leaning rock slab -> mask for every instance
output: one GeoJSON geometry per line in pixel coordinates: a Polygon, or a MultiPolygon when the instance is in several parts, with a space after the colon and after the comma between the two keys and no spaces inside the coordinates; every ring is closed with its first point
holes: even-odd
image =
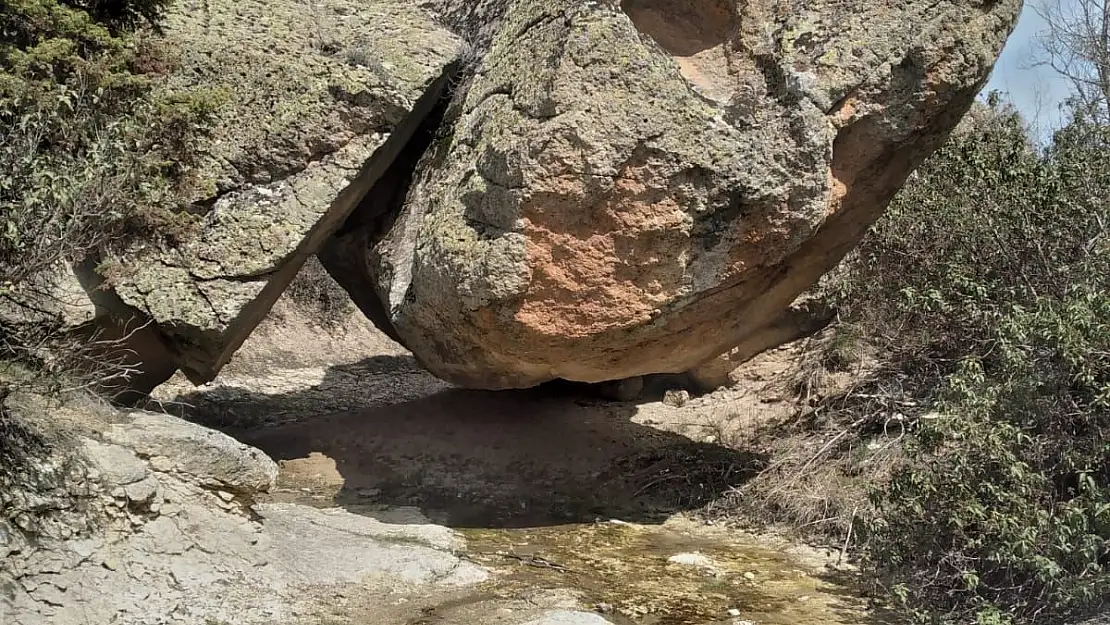
{"type": "Polygon", "coordinates": [[[646,374],[683,372],[737,345],[748,343],[852,248],[914,168],[941,143],[980,91],[1020,11],[1021,0],[911,0],[895,3],[829,0],[811,2],[695,0],[571,1],[431,0],[432,5],[468,37],[485,9],[500,20],[475,38],[489,49],[446,117],[453,121],[421,161],[403,207],[384,234],[371,234],[340,283],[373,286],[375,315],[436,375],[461,385],[488,388],[525,387],[556,378],[596,382],[646,374]]]}
{"type": "Polygon", "coordinates": [[[431,17],[403,0],[327,0],[309,3],[251,0],[209,0],[176,2],[166,22],[162,47],[175,56],[164,89],[180,93],[200,86],[220,101],[215,129],[194,172],[199,181],[196,206],[209,206],[198,231],[172,249],[138,247],[110,261],[111,283],[118,298],[116,314],[152,319],[176,356],[176,364],[196,383],[211,380],[274,304],[303,263],[344,220],[386,168],[438,99],[459,46],[458,39],[432,22],[431,17]]]}

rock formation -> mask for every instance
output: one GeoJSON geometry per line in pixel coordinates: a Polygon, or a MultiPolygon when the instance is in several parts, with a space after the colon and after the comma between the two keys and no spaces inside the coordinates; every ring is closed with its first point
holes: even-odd
{"type": "Polygon", "coordinates": [[[428,3],[465,37],[473,35],[483,52],[471,78],[455,96],[442,128],[416,167],[411,187],[395,212],[325,246],[329,269],[379,325],[401,341],[437,376],[465,386],[488,388],[525,387],[556,378],[596,382],[652,373],[680,373],[738,345],[760,344],[782,311],[853,247],[910,173],[946,136],[980,91],[1021,7],[1019,0],[876,3],[862,0],[808,2],[697,0],[466,2],[435,0],[428,3]]]}
{"type": "Polygon", "coordinates": [[[164,47],[178,52],[164,89],[171,91],[202,87],[226,100],[217,110],[213,134],[201,151],[203,156],[195,171],[201,192],[191,200],[206,214],[197,234],[172,250],[140,246],[109,262],[114,298],[103,303],[116,319],[132,316],[154,322],[174,363],[196,383],[211,380],[271,308],[305,261],[339,227],[390,165],[438,100],[461,42],[434,22],[426,12],[396,0],[328,0],[310,5],[250,0],[212,0],[202,3],[185,0],[173,5],[165,26],[164,47]]]}
{"type": "Polygon", "coordinates": [[[109,263],[111,292],[96,295],[118,328],[127,317],[152,322],[165,353],[146,347],[154,368],[143,384],[148,387],[179,366],[195,383],[212,379],[275,302],[306,258],[315,252],[366,315],[439,377],[459,385],[491,389],[529,386],[553,379],[598,382],[690,370],[737,346],[765,349],[784,335],[780,315],[854,246],[913,169],[943,141],[980,91],[1020,10],[1021,0],[852,1],[679,0],[426,0],[418,6],[398,0],[335,0],[305,5],[213,0],[178,4],[166,28],[167,43],[182,52],[165,88],[205,85],[227,95],[208,154],[197,170],[204,192],[194,199],[205,220],[195,236],[173,249],[136,248],[109,263]]]}

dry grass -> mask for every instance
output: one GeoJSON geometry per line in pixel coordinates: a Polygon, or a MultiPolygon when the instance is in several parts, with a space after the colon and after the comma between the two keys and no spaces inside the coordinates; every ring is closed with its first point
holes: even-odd
{"type": "Polygon", "coordinates": [[[7,405],[11,390],[0,385],[0,484],[8,490],[15,475],[29,459],[45,453],[47,445],[42,436],[13,414],[7,405]]]}
{"type": "Polygon", "coordinates": [[[141,364],[137,355],[130,347],[132,337],[147,328],[148,322],[135,321],[113,334],[92,320],[79,325],[71,319],[66,319],[57,295],[49,276],[37,276],[35,280],[24,283],[18,293],[0,293],[0,391],[32,389],[42,393],[61,395],[78,391],[89,391],[112,399],[127,391],[131,379],[140,373],[141,364]]]}
{"type": "Polygon", "coordinates": [[[871,435],[861,430],[859,421],[837,427],[831,425],[810,431],[803,426],[768,429],[764,434],[769,441],[764,450],[771,459],[766,468],[745,484],[728,492],[708,509],[709,513],[761,524],[784,525],[806,536],[849,539],[854,522],[869,512],[868,491],[871,486],[882,482],[897,463],[899,447],[895,438],[871,435]]]}
{"type": "Polygon", "coordinates": [[[836,544],[843,549],[852,541],[855,523],[870,514],[869,488],[884,482],[901,458],[901,440],[918,409],[905,390],[889,383],[889,376],[880,375],[863,345],[837,327],[794,345],[790,367],[775,379],[773,395],[786,394],[794,409],[773,420],[756,423],[738,434],[735,428],[719,437],[722,445],[747,448],[768,458],[766,466],[756,475],[706,506],[707,515],[746,524],[783,526],[809,539],[836,544]]]}
{"type": "Polygon", "coordinates": [[[686,445],[672,445],[655,451],[626,457],[617,463],[622,481],[628,484],[629,499],[645,498],[655,502],[666,509],[693,509],[712,504],[719,494],[733,485],[749,480],[763,468],[766,461],[757,454],[735,451],[724,446],[711,446],[693,443],[686,445]]]}

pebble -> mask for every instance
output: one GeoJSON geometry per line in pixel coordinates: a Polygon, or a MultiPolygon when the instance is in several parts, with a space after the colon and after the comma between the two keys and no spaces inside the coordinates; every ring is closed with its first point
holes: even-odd
{"type": "Polygon", "coordinates": [[[175,467],[175,463],[169,458],[165,456],[153,456],[149,461],[151,468],[157,471],[165,473],[171,472],[175,467]]]}
{"type": "Polygon", "coordinates": [[[710,558],[700,553],[679,553],[668,558],[669,562],[682,565],[707,568],[711,568],[715,565],[710,558]]]}
{"type": "Polygon", "coordinates": [[[612,625],[609,621],[596,614],[567,610],[553,610],[543,614],[538,618],[527,622],[523,625],[612,625]]]}
{"type": "Polygon", "coordinates": [[[133,503],[144,503],[150,501],[155,497],[158,487],[158,482],[149,478],[124,486],[124,490],[126,498],[133,503]]]}
{"type": "Polygon", "coordinates": [[[93,538],[85,539],[71,541],[70,546],[74,552],[82,558],[86,558],[90,556],[101,546],[102,542],[101,540],[93,538]]]}

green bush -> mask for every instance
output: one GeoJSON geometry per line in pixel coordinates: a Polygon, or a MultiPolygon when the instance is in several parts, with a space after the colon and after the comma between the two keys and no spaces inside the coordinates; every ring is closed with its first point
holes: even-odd
{"type": "Polygon", "coordinates": [[[16,0],[0,7],[0,92],[0,259],[0,288],[11,289],[52,269],[59,261],[77,260],[107,244],[126,240],[130,235],[158,231],[174,220],[172,182],[164,164],[173,160],[158,154],[159,139],[170,121],[150,98],[152,80],[132,70],[138,44],[125,29],[158,16],[164,1],[63,3],[52,0],[16,0]]]}
{"type": "Polygon", "coordinates": [[[1110,131],[1077,117],[1044,151],[1033,148],[1016,114],[996,107],[961,129],[910,181],[846,267],[838,295],[847,321],[879,350],[890,372],[909,380],[935,412],[914,422],[903,465],[871,494],[875,515],[862,527],[864,560],[880,585],[922,623],[1052,623],[1092,612],[1110,597],[1110,201],[1110,131]]]}
{"type": "Polygon", "coordinates": [[[200,89],[177,94],[162,87],[160,74],[169,70],[150,36],[169,0],[14,0],[0,5],[0,361],[23,361],[35,367],[49,353],[64,355],[77,347],[58,332],[48,314],[35,305],[50,298],[54,276],[64,263],[101,258],[105,253],[140,240],[153,242],[180,237],[194,226],[195,220],[185,208],[195,182],[190,178],[199,142],[221,101],[219,95],[200,89]]]}

